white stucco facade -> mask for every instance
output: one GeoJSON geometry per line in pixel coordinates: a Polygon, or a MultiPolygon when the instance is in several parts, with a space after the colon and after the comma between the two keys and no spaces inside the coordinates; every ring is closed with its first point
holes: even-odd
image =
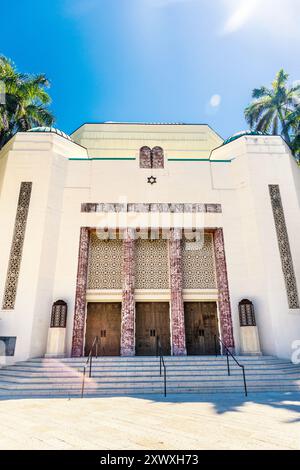
{"type": "MultiPolygon", "coordinates": [[[[112,124],[85,124],[72,135],[72,141],[52,132],[19,133],[0,151],[0,337],[16,337],[14,356],[5,357],[8,363],[46,355],[52,303],[62,298],[68,305],[65,352],[67,356],[71,355],[77,280],[80,227],[114,226],[122,227],[129,223],[133,228],[147,226],[149,214],[133,211],[126,220],[123,213],[82,212],[82,203],[140,203],[217,204],[221,206],[221,212],[206,212],[201,215],[204,229],[212,230],[220,226],[223,230],[235,349],[240,351],[240,329],[238,303],[247,297],[254,303],[260,344],[262,353],[290,359],[293,341],[300,339],[300,307],[289,307],[286,280],[278,243],[285,243],[278,238],[268,185],[279,186],[291,257],[286,263],[291,263],[298,290],[300,282],[300,247],[298,241],[300,230],[300,171],[282,137],[245,135],[223,146],[221,138],[206,125],[164,125],[112,124]],[[32,182],[32,187],[17,285],[14,308],[3,308],[3,304],[21,182],[32,182]],[[139,168],[139,151],[142,145],[163,147],[165,161],[164,168],[139,168]],[[154,184],[147,183],[150,176],[157,178],[154,184]]],[[[193,289],[183,291],[183,298],[194,301],[217,300],[218,290],[193,289]]],[[[87,301],[122,301],[122,292],[117,290],[102,292],[87,292],[87,301]]],[[[135,292],[136,300],[169,300],[169,289],[158,291],[135,292]]],[[[179,225],[191,229],[190,219],[179,212],[170,219],[173,226],[179,225]]],[[[165,222],[158,222],[158,226],[163,226],[165,222]]]]}

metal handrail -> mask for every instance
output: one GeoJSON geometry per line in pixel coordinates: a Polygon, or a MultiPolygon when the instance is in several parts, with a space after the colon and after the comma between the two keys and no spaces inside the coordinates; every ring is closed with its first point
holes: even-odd
{"type": "Polygon", "coordinates": [[[93,351],[95,347],[95,356],[97,360],[98,354],[98,348],[99,338],[100,337],[96,336],[93,341],[92,346],[89,353],[85,364],[83,369],[82,378],[81,398],[83,398],[85,382],[86,370],[89,365],[89,379],[92,375],[92,365],[93,351]]]}
{"type": "Polygon", "coordinates": [[[220,337],[216,335],[214,336],[215,342],[215,352],[217,357],[217,339],[226,351],[227,366],[228,376],[232,375],[231,374],[230,371],[229,354],[235,362],[242,370],[243,376],[244,388],[245,396],[248,396],[247,385],[246,381],[245,366],[239,363],[235,356],[232,353],[226,345],[220,338],[220,337]]]}
{"type": "Polygon", "coordinates": [[[157,336],[156,347],[156,355],[160,357],[160,376],[162,376],[162,365],[164,369],[164,395],[166,398],[167,394],[167,370],[162,352],[162,348],[159,336],[157,336]]]}

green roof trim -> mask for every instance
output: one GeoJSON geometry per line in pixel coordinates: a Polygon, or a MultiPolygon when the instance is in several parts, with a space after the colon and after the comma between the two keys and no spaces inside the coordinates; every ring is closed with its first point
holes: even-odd
{"type": "Polygon", "coordinates": [[[269,134],[259,131],[255,131],[247,130],[245,131],[241,131],[235,134],[224,141],[222,145],[225,145],[234,141],[244,136],[265,136],[269,134]]]}
{"type": "Polygon", "coordinates": [[[169,158],[168,161],[209,161],[209,158],[204,158],[200,159],[194,158],[169,158]]]}
{"type": "Polygon", "coordinates": [[[127,160],[125,161],[132,160],[136,160],[136,158],[128,157],[93,157],[89,158],[69,158],[69,160],[76,161],[76,160],[85,161],[103,160],[112,160],[110,161],[116,160],[120,161],[121,160],[127,160]]]}
{"type": "Polygon", "coordinates": [[[71,137],[64,132],[56,128],[48,126],[38,126],[40,127],[35,127],[28,130],[27,131],[27,132],[34,133],[53,133],[65,138],[68,140],[72,141],[71,137]]]}
{"type": "MultiPolygon", "coordinates": [[[[100,157],[82,158],[78,158],[72,157],[68,159],[71,161],[101,161],[105,160],[112,161],[116,160],[119,161],[125,160],[123,161],[132,161],[137,159],[133,157],[100,157]]],[[[195,159],[197,158],[171,158],[167,160],[173,162],[182,162],[186,161],[191,162],[202,162],[221,163],[231,163],[233,159],[221,160],[212,160],[209,158],[195,159]]]]}
{"type": "Polygon", "coordinates": [[[209,158],[198,159],[194,158],[193,159],[187,158],[180,158],[174,159],[168,159],[168,161],[172,161],[174,162],[178,161],[183,162],[181,161],[196,162],[218,162],[229,163],[233,160],[212,160],[209,158]]]}

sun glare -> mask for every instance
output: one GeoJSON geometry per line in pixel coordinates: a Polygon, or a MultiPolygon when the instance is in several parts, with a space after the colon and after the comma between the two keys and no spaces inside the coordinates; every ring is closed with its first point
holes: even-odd
{"type": "Polygon", "coordinates": [[[231,15],[226,21],[224,29],[225,33],[231,33],[239,29],[245,25],[248,21],[256,12],[257,7],[261,0],[251,0],[251,3],[247,0],[241,0],[235,8],[231,15]]]}
{"type": "Polygon", "coordinates": [[[266,30],[277,35],[284,29],[285,34],[291,35],[298,34],[297,21],[297,13],[299,10],[300,3],[296,0],[224,0],[224,5],[228,12],[223,29],[223,34],[230,34],[242,29],[251,24],[256,27],[262,27],[266,30]]]}

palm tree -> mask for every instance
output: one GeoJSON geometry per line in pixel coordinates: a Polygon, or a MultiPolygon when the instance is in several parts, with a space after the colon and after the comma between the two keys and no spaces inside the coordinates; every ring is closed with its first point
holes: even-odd
{"type": "Polygon", "coordinates": [[[259,131],[276,135],[280,133],[288,144],[292,147],[292,141],[291,130],[292,132],[291,116],[295,111],[298,105],[300,98],[300,84],[288,87],[288,80],[289,76],[282,68],[277,74],[270,89],[264,86],[253,90],[252,95],[254,100],[245,110],[245,117],[252,130],[259,131]]]}
{"type": "Polygon", "coordinates": [[[49,82],[44,74],[32,75],[19,73],[12,61],[3,56],[0,56],[0,82],[5,93],[4,98],[4,102],[0,103],[0,149],[17,131],[26,131],[31,128],[37,126],[51,126],[54,122],[54,118],[51,112],[47,108],[51,101],[50,97],[45,89],[49,87],[49,82]]]}
{"type": "Polygon", "coordinates": [[[297,161],[300,162],[300,103],[296,108],[294,112],[290,113],[287,119],[287,123],[289,130],[290,128],[291,142],[291,147],[297,161]]]}

